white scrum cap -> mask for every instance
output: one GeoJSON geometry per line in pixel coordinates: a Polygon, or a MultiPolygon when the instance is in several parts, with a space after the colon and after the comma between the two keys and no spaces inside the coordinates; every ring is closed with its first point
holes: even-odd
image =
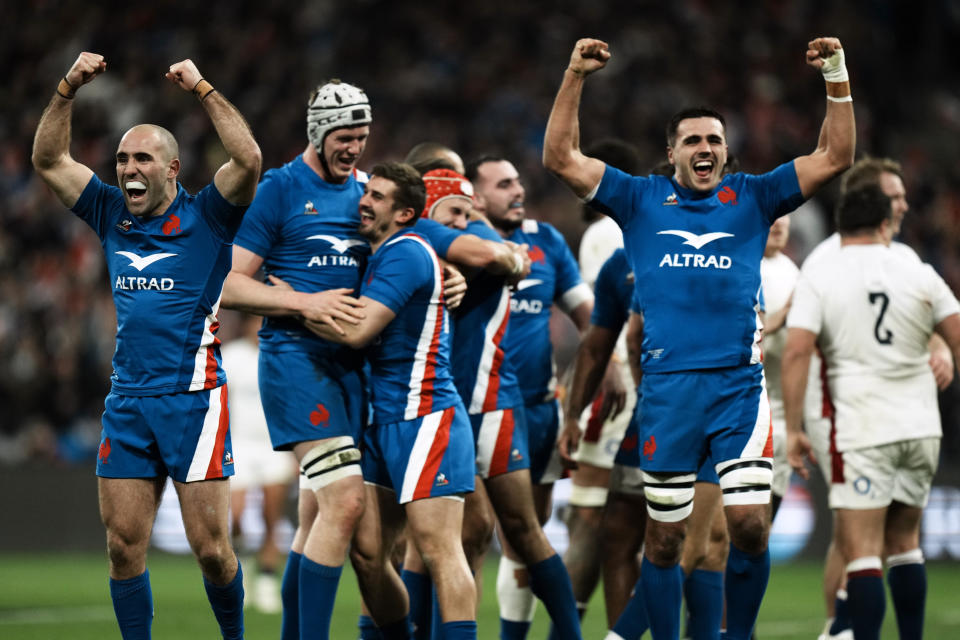
{"type": "Polygon", "coordinates": [[[372,114],[369,101],[364,91],[352,85],[334,79],[314,90],[308,105],[307,118],[307,134],[310,141],[321,155],[325,138],[332,130],[365,125],[372,123],[372,114]]]}

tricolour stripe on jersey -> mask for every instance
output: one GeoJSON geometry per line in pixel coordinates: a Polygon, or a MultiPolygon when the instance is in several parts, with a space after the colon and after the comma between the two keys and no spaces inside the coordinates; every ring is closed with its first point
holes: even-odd
{"type": "Polygon", "coordinates": [[[207,391],[208,405],[202,428],[186,478],[186,482],[223,477],[223,461],[225,442],[229,424],[227,384],[218,388],[207,391]]]}
{"type": "Polygon", "coordinates": [[[763,331],[763,323],[760,314],[759,300],[760,290],[757,291],[756,298],[757,302],[754,306],[755,314],[755,328],[753,341],[751,347],[751,355],[750,364],[757,364],[763,362],[763,355],[761,346],[763,331]]]}
{"type": "Polygon", "coordinates": [[[497,399],[500,383],[500,369],[505,355],[501,345],[508,323],[510,294],[507,288],[503,286],[497,308],[485,327],[483,348],[477,370],[476,382],[474,387],[468,412],[474,414],[493,411],[497,410],[497,399]]]}
{"type": "Polygon", "coordinates": [[[188,391],[195,391],[216,388],[219,368],[217,359],[220,340],[215,335],[219,328],[219,322],[217,317],[220,301],[219,297],[211,311],[205,318],[203,330],[199,347],[196,352],[194,362],[194,371],[188,391]]]}
{"type": "Polygon", "coordinates": [[[477,451],[478,473],[484,478],[491,478],[506,472],[508,467],[514,428],[514,417],[512,409],[495,411],[483,414],[477,440],[477,451]]]}
{"type": "Polygon", "coordinates": [[[399,500],[401,504],[414,500],[429,497],[443,457],[449,442],[450,428],[455,412],[455,406],[442,411],[434,412],[423,417],[409,459],[405,472],[399,500]]]}
{"type": "Polygon", "coordinates": [[[431,246],[419,236],[412,234],[404,234],[388,244],[406,239],[416,241],[428,251],[434,270],[434,287],[425,314],[422,328],[414,355],[414,361],[408,386],[407,402],[403,418],[408,421],[431,412],[433,400],[433,386],[436,375],[436,369],[445,311],[442,297],[443,285],[443,278],[438,259],[431,246]]]}

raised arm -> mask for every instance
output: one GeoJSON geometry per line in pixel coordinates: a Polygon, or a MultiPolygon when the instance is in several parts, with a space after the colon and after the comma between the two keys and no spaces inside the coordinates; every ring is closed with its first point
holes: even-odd
{"type": "Polygon", "coordinates": [[[806,57],[807,63],[821,71],[825,79],[827,103],[826,112],[815,151],[808,155],[796,158],[795,167],[801,191],[805,198],[812,196],[824,184],[851,166],[854,160],[856,136],[854,113],[849,79],[844,59],[844,52],[838,38],[822,37],[809,42],[806,57]]]}
{"type": "Polygon", "coordinates": [[[551,111],[546,129],[543,156],[544,167],[565,182],[579,198],[586,197],[599,183],[606,168],[603,162],[585,155],[580,151],[579,128],[579,108],[584,82],[587,75],[604,67],[611,55],[605,42],[595,39],[586,38],[577,41],[573,51],[551,111]]]}
{"type": "Polygon", "coordinates": [[[215,173],[214,184],[221,195],[230,203],[236,205],[245,205],[252,202],[260,175],[262,158],[259,147],[248,124],[236,108],[202,76],[193,62],[188,59],[172,65],[166,76],[170,81],[197,96],[211,120],[230,159],[215,173]]]}
{"type": "Polygon", "coordinates": [[[83,51],[79,56],[65,76],[60,81],[56,92],[42,115],[35,134],[32,155],[33,166],[42,179],[47,183],[64,205],[71,207],[76,203],[93,174],[92,170],[72,158],[70,154],[72,107],[74,97],[79,87],[91,81],[98,75],[106,70],[106,63],[102,55],[83,51]]]}

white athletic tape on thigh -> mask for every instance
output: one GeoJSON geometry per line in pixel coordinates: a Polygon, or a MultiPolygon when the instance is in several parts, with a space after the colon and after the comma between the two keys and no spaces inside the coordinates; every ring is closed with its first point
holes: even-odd
{"type": "Polygon", "coordinates": [[[512,560],[502,555],[500,561],[497,576],[496,588],[500,611],[500,617],[505,620],[516,622],[531,622],[534,618],[536,606],[536,599],[529,586],[520,586],[517,579],[518,572],[527,572],[526,565],[512,560]]]}
{"type": "Polygon", "coordinates": [[[301,472],[306,478],[306,483],[309,488],[315,491],[343,478],[354,475],[363,475],[359,464],[361,456],[351,436],[341,436],[333,438],[326,439],[305,454],[301,462],[301,472]]]}
{"type": "Polygon", "coordinates": [[[652,474],[643,472],[644,492],[647,503],[647,510],[650,517],[660,522],[679,522],[691,515],[693,508],[695,473],[670,475],[662,474],[652,474]]]}
{"type": "Polygon", "coordinates": [[[569,498],[569,504],[573,506],[588,507],[604,507],[608,493],[608,487],[592,487],[580,486],[573,484],[569,498]]]}
{"type": "Polygon", "coordinates": [[[723,502],[724,506],[737,505],[767,504],[771,501],[771,485],[773,477],[773,461],[769,458],[742,458],[723,462],[717,465],[717,470],[723,495],[723,502]]]}
{"type": "Polygon", "coordinates": [[[886,563],[888,568],[912,564],[924,564],[924,556],[922,551],[919,547],[912,550],[898,554],[891,555],[886,558],[886,563]]]}

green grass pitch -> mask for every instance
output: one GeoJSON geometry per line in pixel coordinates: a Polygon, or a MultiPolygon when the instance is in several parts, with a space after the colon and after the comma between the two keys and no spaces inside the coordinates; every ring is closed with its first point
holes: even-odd
{"type": "MultiPolygon", "coordinates": [[[[13,640],[64,638],[95,640],[119,637],[108,593],[105,554],[0,554],[0,639],[13,640]]],[[[199,572],[191,558],[153,551],[149,559],[155,607],[153,638],[217,638],[219,633],[204,594],[199,572]]],[[[820,567],[810,562],[774,566],[756,633],[761,640],[814,640],[823,622],[819,583],[820,567]]],[[[929,563],[928,568],[929,591],[927,607],[926,638],[960,638],[960,609],[957,605],[957,595],[960,591],[960,571],[955,563],[929,563]]],[[[354,574],[347,568],[342,579],[334,616],[331,638],[349,640],[356,638],[356,618],[360,605],[354,574]]],[[[498,637],[495,589],[496,561],[488,561],[483,574],[483,595],[479,620],[479,638],[491,640],[498,637]]],[[[246,637],[251,640],[279,638],[280,617],[246,610],[246,637]]],[[[583,635],[586,640],[599,640],[606,634],[602,600],[598,591],[583,622],[583,635]]],[[[541,606],[529,638],[536,640],[546,639],[548,619],[541,606]]],[[[888,601],[883,633],[884,640],[897,638],[892,607],[888,601]]]]}

